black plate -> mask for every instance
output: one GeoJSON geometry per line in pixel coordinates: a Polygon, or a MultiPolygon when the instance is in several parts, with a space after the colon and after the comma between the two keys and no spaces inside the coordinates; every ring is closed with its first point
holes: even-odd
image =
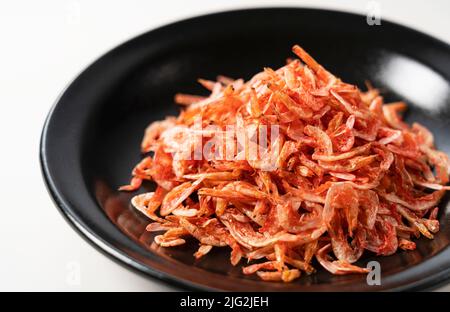
{"type": "Polygon", "coordinates": [[[208,15],[182,21],[146,33],[127,42],[103,56],[79,75],[63,93],[51,111],[44,127],[40,151],[43,173],[51,195],[62,213],[79,232],[101,251],[122,263],[143,273],[190,288],[208,290],[261,291],[342,291],[426,289],[441,284],[450,277],[450,214],[446,199],[442,204],[440,219],[442,229],[433,241],[419,239],[417,251],[399,252],[393,256],[365,258],[362,263],[375,259],[381,263],[382,275],[381,286],[368,286],[364,276],[334,276],[324,271],[288,284],[263,282],[240,274],[240,268],[229,265],[229,250],[217,250],[200,261],[193,260],[194,244],[172,249],[156,248],[152,243],[152,235],[145,232],[146,219],[129,206],[131,194],[116,192],[118,186],[127,182],[132,168],[140,158],[139,145],[144,129],[149,122],[179,112],[172,98],[176,92],[199,93],[205,92],[195,83],[198,77],[213,79],[218,73],[247,79],[265,66],[277,67],[283,65],[294,43],[299,43],[321,63],[344,80],[363,87],[366,78],[381,89],[387,101],[403,99],[411,104],[406,120],[421,122],[434,132],[438,148],[450,153],[449,127],[450,123],[450,46],[419,32],[383,20],[381,26],[368,26],[364,16],[332,11],[292,8],[235,11],[208,15]]]}

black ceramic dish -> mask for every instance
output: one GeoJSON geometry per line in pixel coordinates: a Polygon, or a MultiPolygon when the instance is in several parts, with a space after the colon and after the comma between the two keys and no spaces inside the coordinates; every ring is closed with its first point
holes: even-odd
{"type": "Polygon", "coordinates": [[[450,122],[450,49],[449,45],[410,29],[383,20],[381,26],[368,26],[364,16],[323,10],[285,8],[235,11],[203,16],[175,23],[149,32],[131,40],[103,56],[78,76],[60,97],[50,113],[43,130],[40,154],[43,172],[50,194],[69,223],[97,248],[121,263],[142,273],[192,289],[248,291],[345,291],[427,289],[444,283],[450,277],[450,212],[447,198],[441,205],[441,230],[434,240],[419,240],[417,251],[401,252],[389,257],[367,256],[360,264],[375,259],[381,263],[382,275],[381,286],[368,286],[364,275],[334,276],[322,270],[315,275],[304,276],[294,283],[270,283],[241,275],[240,268],[229,265],[229,250],[216,250],[199,261],[193,261],[194,244],[170,249],[159,249],[152,245],[152,235],[145,232],[146,219],[129,206],[130,194],[117,192],[117,187],[127,182],[132,168],[140,158],[139,145],[144,129],[149,122],[177,112],[179,108],[173,102],[173,95],[178,92],[197,93],[205,92],[195,83],[198,77],[213,79],[218,74],[247,79],[265,66],[278,67],[294,54],[290,52],[292,44],[299,43],[322,64],[344,80],[364,87],[364,81],[369,78],[373,85],[381,89],[387,101],[405,99],[411,106],[406,116],[407,121],[419,121],[433,130],[438,148],[450,153],[450,140],[448,133],[450,122]]]}

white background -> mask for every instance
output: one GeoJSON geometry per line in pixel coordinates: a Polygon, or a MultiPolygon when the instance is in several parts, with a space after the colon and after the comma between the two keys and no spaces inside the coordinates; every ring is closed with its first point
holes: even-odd
{"type": "MultiPolygon", "coordinates": [[[[39,1],[2,1],[0,5],[0,137],[1,141],[0,182],[0,290],[81,291],[162,291],[175,289],[158,281],[147,279],[127,270],[103,256],[79,237],[63,219],[49,198],[41,177],[38,158],[39,137],[45,117],[58,94],[77,73],[102,54],[123,41],[150,29],[179,19],[205,13],[235,8],[269,6],[299,6],[332,8],[366,14],[368,1],[317,1],[267,1],[221,0],[175,1],[171,0],[155,1],[97,1],[71,0],[39,1]],[[79,270],[79,281],[72,273],[79,270]]],[[[377,1],[381,10],[381,17],[410,26],[450,43],[450,1],[377,1]]]]}

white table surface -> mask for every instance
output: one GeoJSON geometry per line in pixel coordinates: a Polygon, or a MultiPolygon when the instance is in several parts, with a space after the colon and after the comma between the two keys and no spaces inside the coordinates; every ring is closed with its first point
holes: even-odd
{"type": "MultiPolygon", "coordinates": [[[[0,170],[1,177],[0,194],[1,211],[0,222],[0,291],[166,291],[175,289],[156,280],[151,280],[131,272],[102,255],[78,236],[60,215],[47,194],[41,175],[38,158],[39,137],[44,120],[57,95],[75,75],[102,54],[127,39],[161,25],[183,18],[205,13],[237,8],[271,6],[298,6],[331,8],[366,14],[368,1],[318,1],[209,0],[177,1],[172,0],[156,1],[87,1],[82,0],[24,1],[0,2],[0,135],[2,147],[0,170]]],[[[432,35],[446,42],[450,43],[450,1],[386,1],[376,1],[381,11],[381,17],[407,25],[432,35]]]]}

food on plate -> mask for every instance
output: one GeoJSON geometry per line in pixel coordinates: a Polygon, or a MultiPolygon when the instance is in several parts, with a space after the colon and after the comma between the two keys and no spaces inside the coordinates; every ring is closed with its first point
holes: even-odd
{"type": "Polygon", "coordinates": [[[292,51],[300,58],[287,61],[287,65],[276,70],[266,68],[248,81],[220,76],[214,81],[200,79],[199,83],[211,92],[209,96],[177,94],[174,101],[183,106],[180,114],[150,124],[145,131],[141,147],[144,158],[133,169],[131,182],[119,189],[126,191],[137,191],[145,180],[152,181],[157,185],[154,191],[133,196],[131,204],[153,221],[147,226],[147,231],[162,232],[153,239],[161,247],[172,247],[185,244],[188,237],[194,237],[200,245],[193,256],[198,259],[208,254],[213,248],[224,247],[231,249],[230,261],[234,266],[246,259],[243,274],[257,274],[262,280],[291,282],[303,274],[313,274],[319,265],[334,274],[367,273],[368,269],[355,264],[366,251],[385,257],[401,250],[415,250],[414,239],[423,236],[430,239],[439,231],[438,204],[448,188],[449,161],[447,155],[435,148],[432,133],[417,122],[410,126],[403,121],[401,115],[407,105],[402,102],[384,104],[379,91],[371,86],[365,92],[331,74],[297,44],[292,51]]]}

